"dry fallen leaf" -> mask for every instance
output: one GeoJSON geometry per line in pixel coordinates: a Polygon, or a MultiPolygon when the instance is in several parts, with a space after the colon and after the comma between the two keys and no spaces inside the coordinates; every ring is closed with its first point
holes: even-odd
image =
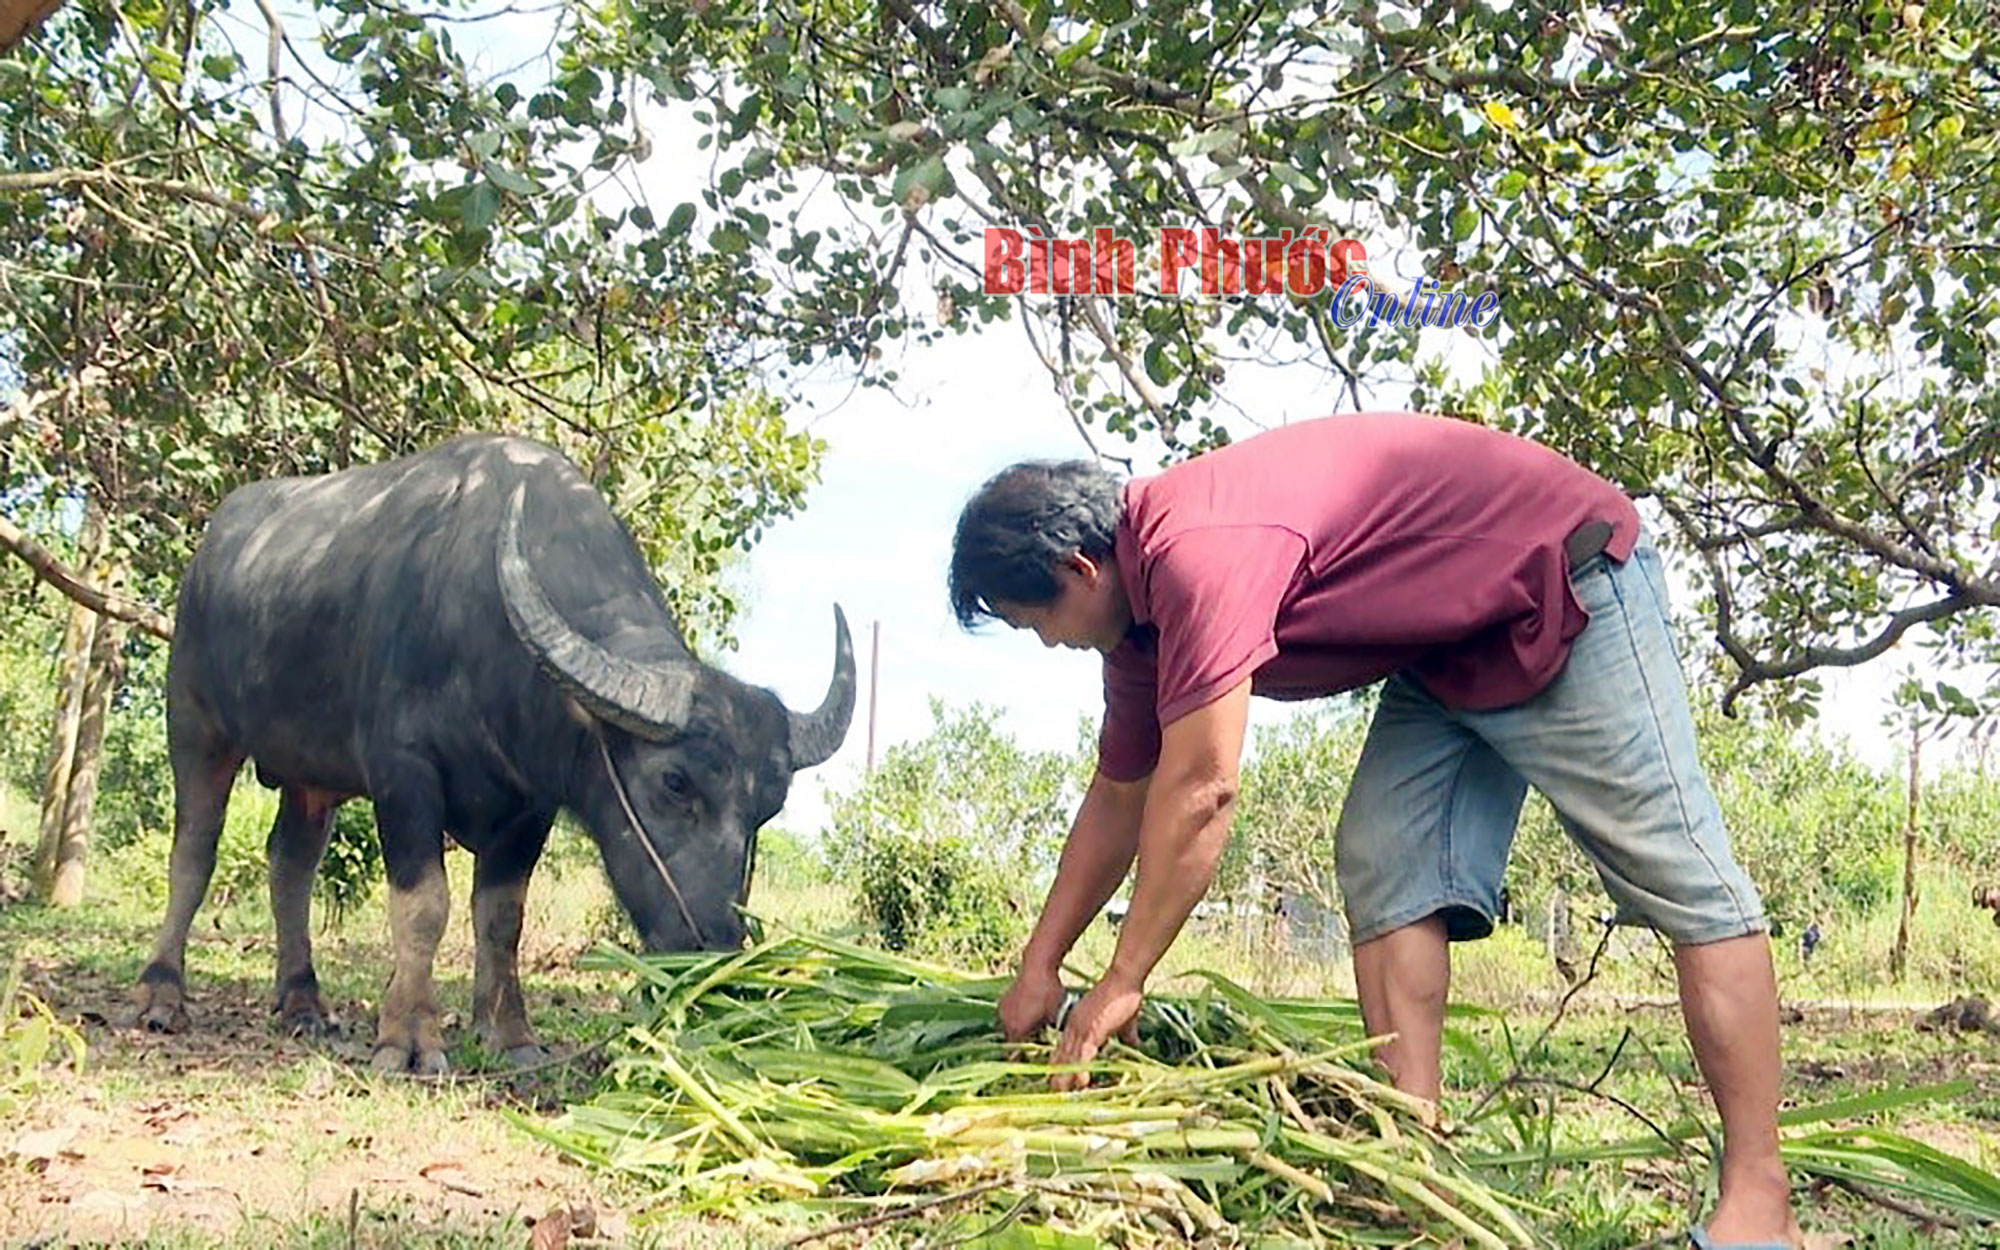
{"type": "Polygon", "coordinates": [[[163,1134],[173,1125],[190,1117],[192,1113],[188,1108],[159,1106],[144,1118],[145,1126],[155,1133],[163,1134]]]}
{"type": "Polygon", "coordinates": [[[531,1250],[565,1250],[570,1238],[571,1224],[569,1210],[559,1207],[534,1223],[531,1238],[531,1250]]]}
{"type": "Polygon", "coordinates": [[[418,1175],[448,1190],[472,1197],[483,1197],[482,1191],[470,1185],[464,1176],[460,1165],[452,1162],[439,1162],[426,1165],[418,1170],[418,1175]],[[449,1175],[456,1172],[457,1176],[449,1175]]]}
{"type": "Polygon", "coordinates": [[[220,1190],[226,1187],[215,1183],[183,1179],[179,1174],[179,1164],[155,1163],[142,1168],[141,1190],[156,1190],[170,1196],[205,1191],[220,1190]]]}
{"type": "Polygon", "coordinates": [[[191,1124],[167,1131],[159,1138],[164,1146],[185,1147],[196,1145],[205,1139],[209,1134],[200,1125],[191,1124]]]}
{"type": "Polygon", "coordinates": [[[71,1200],[70,1207],[80,1213],[88,1213],[124,1216],[144,1211],[147,1205],[145,1198],[141,1195],[102,1189],[96,1189],[83,1194],[71,1200]]]}

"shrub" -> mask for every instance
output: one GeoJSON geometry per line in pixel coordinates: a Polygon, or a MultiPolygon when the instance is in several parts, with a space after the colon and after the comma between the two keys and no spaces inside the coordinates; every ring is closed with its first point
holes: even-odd
{"type": "Polygon", "coordinates": [[[103,764],[93,819],[94,848],[113,852],[155,831],[171,832],[173,813],[173,787],[167,747],[164,692],[166,647],[140,634],[127,640],[125,680],[114,696],[106,727],[103,764]]]}
{"type": "Polygon", "coordinates": [[[888,949],[972,964],[991,964],[1005,960],[1026,935],[1024,913],[1002,872],[965,839],[950,834],[930,835],[888,827],[876,830],[862,842],[848,869],[864,914],[888,949]]]}
{"type": "MultiPolygon", "coordinates": [[[[232,794],[205,906],[223,908],[247,900],[261,905],[268,896],[268,838],[279,808],[279,794],[247,779],[247,769],[232,794]]],[[[315,880],[315,902],[326,910],[326,920],[337,924],[371,896],[382,875],[379,843],[369,802],[357,798],[338,808],[328,848],[315,880]]],[[[165,909],[169,885],[172,834],[169,828],[148,827],[105,854],[105,888],[153,910],[165,909]]]]}
{"type": "Polygon", "coordinates": [[[35,1093],[51,1066],[66,1059],[73,1072],[82,1072],[87,1048],[79,1030],[59,1019],[45,1003],[22,987],[22,960],[18,953],[0,985],[0,1116],[15,1116],[35,1093]]]}
{"type": "Polygon", "coordinates": [[[0,632],[0,730],[0,786],[28,795],[39,794],[56,693],[57,663],[68,600],[41,585],[27,568],[13,559],[0,559],[0,618],[6,625],[0,632]]]}
{"type": "Polygon", "coordinates": [[[328,847],[315,882],[315,893],[328,909],[330,923],[338,924],[356,907],[366,902],[383,876],[379,837],[376,830],[372,805],[367,799],[355,799],[343,804],[337,811],[328,847]]]}
{"type": "Polygon", "coordinates": [[[834,795],[826,849],[832,871],[852,889],[884,944],[894,949],[982,962],[1000,958],[1025,934],[1025,917],[1034,913],[1079,794],[1079,760],[1059,752],[1027,752],[995,727],[996,713],[978,705],[955,709],[933,702],[933,730],[926,738],[892,748],[878,767],[851,793],[834,795]]]}
{"type": "Polygon", "coordinates": [[[767,827],[757,835],[755,874],[758,885],[782,889],[799,889],[826,883],[830,875],[828,866],[818,850],[797,834],[781,828],[767,827]]]}

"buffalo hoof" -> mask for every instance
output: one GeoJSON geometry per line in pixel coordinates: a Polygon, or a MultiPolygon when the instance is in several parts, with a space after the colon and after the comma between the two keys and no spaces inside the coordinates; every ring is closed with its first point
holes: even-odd
{"type": "Polygon", "coordinates": [[[376,1072],[391,1073],[411,1073],[422,1076],[437,1076],[446,1073],[449,1067],[442,1049],[425,1050],[392,1043],[378,1046],[371,1060],[371,1066],[376,1072]]]}
{"type": "Polygon", "coordinates": [[[508,1048],[503,1052],[505,1060],[511,1067],[518,1068],[532,1067],[547,1062],[550,1057],[550,1052],[546,1047],[538,1043],[527,1043],[508,1048]]]}
{"type": "Polygon", "coordinates": [[[293,995],[280,1010],[280,1027],[287,1036],[317,1039],[338,1034],[338,1025],[331,1013],[316,996],[309,1000],[293,995]]]}
{"type": "Polygon", "coordinates": [[[153,1033],[171,1034],[185,1031],[190,1024],[180,985],[163,982],[143,983],[135,988],[128,1018],[129,1027],[140,1028],[153,1033]]]}

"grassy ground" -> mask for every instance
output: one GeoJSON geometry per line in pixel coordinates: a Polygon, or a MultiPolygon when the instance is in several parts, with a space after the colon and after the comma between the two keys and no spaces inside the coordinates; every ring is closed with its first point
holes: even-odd
{"type": "MultiPolygon", "coordinates": [[[[157,867],[127,855],[93,866],[93,902],[62,915],[23,905],[0,907],[0,956],[22,958],[28,987],[83,1031],[91,1051],[82,1075],[59,1073],[0,1129],[0,1245],[117,1241],[158,1246],[523,1246],[532,1220],[583,1216],[572,1240],[718,1249],[758,1244],[741,1230],[648,1212],[644,1197],[562,1161],[515,1128],[504,1112],[546,1116],[589,1089],[603,1067],[597,1044],[617,1032],[622,985],[577,971],[576,955],[621,928],[589,856],[568,847],[533,888],[522,960],[531,1013],[546,1042],[573,1062],[519,1077],[491,1070],[457,1025],[470,1011],[469,860],[453,856],[454,920],[437,968],[462,1078],[440,1083],[376,1077],[365,1068],[371,1009],[386,970],[386,926],[378,900],[316,938],[325,994],[349,1022],[348,1036],[315,1046],[276,1035],[267,1012],[273,941],[261,898],[238,898],[199,916],[188,959],[197,1027],[184,1037],[147,1036],[116,1027],[129,985],[144,962],[158,916],[157,867]]],[[[1519,1060],[1519,1096],[1541,1100],[1556,1144],[1620,1140],[1703,1102],[1674,1011],[1657,1003],[1671,990],[1659,959],[1641,945],[1625,952],[1571,1005],[1539,1051],[1526,1050],[1555,1012],[1563,987],[1532,941],[1508,931],[1460,953],[1456,998],[1496,1010],[1464,1020],[1473,1048],[1519,1060]]],[[[1973,1094],[1901,1114],[1891,1125],[1991,1169],[2000,1168],[2000,1041],[1914,1029],[1914,1013],[1855,1007],[1801,1011],[1786,1030],[1785,1098],[1791,1107],[1958,1077],[1973,1081],[1973,1094]]],[[[1706,1200],[1707,1162],[1692,1151],[1682,1159],[1549,1170],[1543,1180],[1566,1247],[1623,1247],[1669,1234],[1706,1200]]],[[[1176,947],[1167,970],[1213,967],[1266,994],[1346,995],[1348,970],[1295,958],[1261,935],[1194,931],[1176,947]]],[[[1808,1226],[1873,1247],[2000,1246],[1994,1235],[1927,1227],[1868,1198],[1831,1190],[1804,1193],[1808,1226]]],[[[765,883],[753,897],[760,912],[799,928],[838,933],[853,922],[837,891],[765,883]]],[[[1467,1116],[1493,1083],[1464,1051],[1453,1061],[1448,1111],[1467,1116]]],[[[1815,998],[1837,987],[1786,955],[1788,995],[1815,998]]],[[[1099,927],[1078,950],[1077,964],[1092,967],[1110,951],[1111,934],[1099,927]]],[[[1933,1002],[1950,986],[1914,985],[1902,993],[1933,1002]]],[[[0,804],[0,829],[29,825],[0,804]]]]}
{"type": "Polygon", "coordinates": [[[571,961],[592,941],[618,932],[607,891],[588,865],[542,874],[532,893],[522,955],[530,1012],[545,1042],[574,1062],[518,1077],[489,1065],[463,1027],[470,1006],[469,859],[454,855],[454,922],[437,961],[442,1001],[460,1078],[442,1082],[377,1077],[366,1066],[374,1003],[387,969],[387,925],[378,900],[316,935],[317,965],[326,996],[343,1018],[342,1036],[315,1045],[278,1035],[268,1016],[274,942],[263,901],[248,897],[202,912],[191,937],[188,961],[195,1027],[184,1036],[160,1037],[117,1027],[129,988],[147,957],[158,911],[127,901],[152,895],[116,861],[93,867],[94,900],[60,915],[27,905],[0,909],[0,953],[22,959],[25,987],[82,1029],[90,1050],[84,1074],[58,1076],[0,1135],[0,1244],[120,1241],[162,1246],[521,1246],[531,1220],[571,1211],[588,1214],[582,1227],[618,1244],[731,1248],[750,1243],[729,1230],[636,1221],[637,1201],[531,1143],[501,1113],[551,1114],[589,1089],[604,1064],[598,1045],[618,1028],[620,986],[574,971],[571,961]]]}

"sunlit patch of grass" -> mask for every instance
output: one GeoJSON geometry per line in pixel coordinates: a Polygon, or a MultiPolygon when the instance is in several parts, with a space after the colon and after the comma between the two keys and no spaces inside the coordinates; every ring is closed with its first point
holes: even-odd
{"type": "Polygon", "coordinates": [[[38,825],[38,812],[35,797],[0,783],[0,842],[12,842],[33,845],[38,825]]]}
{"type": "Polygon", "coordinates": [[[1572,1176],[1550,1187],[1547,1200],[1553,1214],[1542,1229],[1556,1244],[1568,1250],[1624,1250],[1647,1242],[1660,1228],[1673,1228],[1684,1219],[1679,1207],[1658,1191],[1637,1186],[1610,1168],[1596,1173],[1572,1176]]]}

